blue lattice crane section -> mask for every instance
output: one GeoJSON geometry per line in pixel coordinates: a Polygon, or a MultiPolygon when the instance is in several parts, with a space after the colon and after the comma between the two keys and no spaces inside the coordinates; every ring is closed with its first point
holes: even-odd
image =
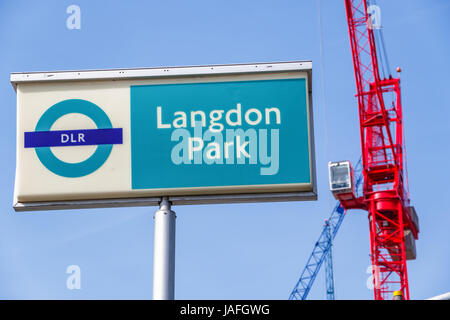
{"type": "Polygon", "coordinates": [[[326,294],[327,300],[333,300],[335,299],[334,290],[334,283],[333,264],[332,255],[333,247],[332,238],[332,234],[330,225],[328,221],[326,221],[326,228],[328,235],[328,239],[330,243],[331,244],[329,249],[325,256],[325,274],[326,294]]]}
{"type": "MultiPolygon", "coordinates": [[[[329,218],[325,220],[325,224],[317,242],[315,244],[313,250],[301,275],[298,281],[290,295],[288,300],[305,300],[308,295],[316,277],[324,261],[326,262],[326,282],[327,300],[334,300],[334,285],[332,259],[332,242],[336,235],[345,216],[345,210],[338,201],[329,218]]],[[[360,158],[355,168],[355,190],[359,191],[363,179],[361,162],[360,158]]]]}

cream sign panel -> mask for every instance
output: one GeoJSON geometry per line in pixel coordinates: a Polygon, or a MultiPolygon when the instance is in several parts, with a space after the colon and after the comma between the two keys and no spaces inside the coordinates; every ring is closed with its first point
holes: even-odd
{"type": "Polygon", "coordinates": [[[312,111],[310,103],[310,69],[299,68],[298,64],[286,63],[262,70],[266,65],[245,65],[229,66],[94,72],[90,71],[29,74],[12,74],[11,78],[17,92],[17,160],[15,194],[15,203],[34,203],[54,201],[94,200],[169,196],[251,194],[286,192],[314,192],[314,152],[312,134],[312,111]]]}

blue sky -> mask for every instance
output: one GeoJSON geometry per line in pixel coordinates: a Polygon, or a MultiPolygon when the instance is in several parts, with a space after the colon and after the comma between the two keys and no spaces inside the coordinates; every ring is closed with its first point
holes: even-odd
{"type": "MultiPolygon", "coordinates": [[[[356,161],[360,154],[360,145],[354,77],[343,1],[321,0],[321,13],[323,44],[323,66],[321,62],[318,2],[310,0],[248,1],[227,0],[189,1],[69,1],[61,0],[22,1],[0,0],[0,91],[2,115],[0,129],[0,179],[0,299],[152,299],[153,235],[153,215],[155,207],[21,213],[13,213],[12,202],[15,167],[15,93],[9,81],[9,72],[172,66],[301,60],[313,60],[313,97],[319,200],[315,202],[182,206],[173,208],[177,214],[175,295],[177,299],[287,299],[335,202],[328,190],[327,161],[347,159],[356,161]],[[81,30],[66,29],[66,8],[73,3],[81,7],[81,30]],[[66,289],[66,267],[75,264],[81,267],[81,290],[66,289]]],[[[448,162],[449,157],[450,119],[448,85],[450,46],[448,39],[450,2],[443,0],[378,1],[391,68],[402,66],[402,91],[411,199],[420,216],[421,232],[417,247],[417,260],[408,263],[411,299],[422,299],[450,291],[450,214],[447,201],[450,197],[448,162]]],[[[350,211],[333,243],[336,299],[373,299],[373,293],[366,285],[369,263],[369,234],[367,214],[361,211],[350,211]]],[[[322,271],[309,296],[313,299],[325,299],[325,285],[322,271]]]]}

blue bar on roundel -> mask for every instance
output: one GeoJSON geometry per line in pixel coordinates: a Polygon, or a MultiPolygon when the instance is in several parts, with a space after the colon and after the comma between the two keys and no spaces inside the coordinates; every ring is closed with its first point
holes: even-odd
{"type": "Polygon", "coordinates": [[[48,147],[71,146],[88,145],[123,144],[123,139],[122,128],[111,128],[109,129],[90,129],[74,130],[52,131],[25,132],[24,141],[25,139],[25,148],[48,147]]]}

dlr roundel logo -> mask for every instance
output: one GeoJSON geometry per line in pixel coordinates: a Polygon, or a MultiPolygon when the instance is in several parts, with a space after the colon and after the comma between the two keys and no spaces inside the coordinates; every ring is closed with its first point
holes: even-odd
{"type": "Polygon", "coordinates": [[[55,104],[45,111],[38,121],[34,131],[30,132],[25,132],[25,148],[34,148],[38,158],[43,165],[50,171],[60,176],[71,178],[75,178],[89,175],[101,167],[107,160],[112,150],[114,144],[123,144],[122,128],[113,128],[110,120],[104,111],[94,103],[80,99],[68,99],[55,104]],[[71,163],[60,160],[52,152],[51,147],[70,146],[75,147],[84,145],[97,145],[95,152],[88,158],[83,161],[75,163],[71,163]],[[84,115],[92,120],[98,129],[60,130],[50,130],[52,126],[57,120],[63,116],[72,113],[76,113],[84,115]]]}

